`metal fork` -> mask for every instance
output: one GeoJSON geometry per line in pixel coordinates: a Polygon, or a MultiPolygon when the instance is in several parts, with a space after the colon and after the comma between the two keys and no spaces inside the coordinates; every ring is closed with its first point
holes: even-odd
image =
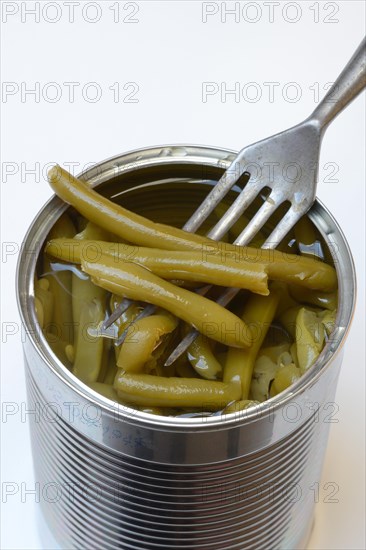
{"type": "MultiPolygon", "coordinates": [[[[233,244],[240,245],[248,244],[280,205],[287,201],[290,205],[289,209],[261,247],[269,249],[275,248],[295,224],[309,209],[315,200],[321,139],[328,125],[362,90],[366,84],[366,40],[365,38],[319,105],[305,121],[287,130],[243,148],[199,207],[183,227],[187,232],[195,232],[244,173],[250,173],[249,166],[255,166],[258,174],[256,178],[250,177],[243,190],[218,222],[206,235],[213,240],[220,240],[264,188],[270,188],[270,193],[263,204],[233,244]]],[[[181,342],[165,362],[166,366],[171,364],[183,354],[200,333],[193,328],[181,342]]],[[[227,288],[216,301],[225,307],[240,290],[236,288],[227,288]]],[[[144,316],[154,311],[154,306],[148,306],[140,316],[144,316]]]]}

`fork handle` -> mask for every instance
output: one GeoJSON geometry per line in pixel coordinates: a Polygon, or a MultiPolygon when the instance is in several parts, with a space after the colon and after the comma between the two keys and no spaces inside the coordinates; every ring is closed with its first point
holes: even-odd
{"type": "Polygon", "coordinates": [[[352,57],[343,70],[326,95],[309,118],[315,120],[319,123],[321,130],[325,130],[327,126],[363,89],[366,84],[366,38],[364,38],[352,57]]]}

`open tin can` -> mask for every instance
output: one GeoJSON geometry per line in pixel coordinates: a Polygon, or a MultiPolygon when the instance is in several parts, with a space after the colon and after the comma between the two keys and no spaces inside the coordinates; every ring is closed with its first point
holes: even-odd
{"type": "MultiPolygon", "coordinates": [[[[49,527],[62,548],[109,549],[196,549],[219,550],[304,549],[312,527],[314,511],[314,483],[319,482],[332,414],[337,380],[342,359],[342,349],[353,313],[355,296],[355,274],[351,255],[343,234],[332,216],[318,200],[308,213],[333,257],[339,280],[339,304],[335,331],[316,362],[298,382],[277,396],[255,407],[234,413],[194,418],[156,416],[113,403],[87,387],[64,366],[51,350],[38,327],[34,305],[34,278],[40,253],[50,228],[68,207],[55,196],[43,207],[28,231],[18,265],[18,301],[26,335],[24,350],[29,406],[40,412],[32,416],[31,435],[36,478],[42,490],[42,509],[49,527]]],[[[133,151],[103,162],[84,172],[81,176],[107,197],[123,197],[124,191],[133,190],[147,217],[150,204],[159,201],[166,210],[179,208],[180,202],[191,195],[202,180],[217,180],[236,155],[231,151],[199,146],[166,146],[133,151]],[[157,186],[164,181],[173,181],[187,192],[175,200],[174,189],[166,199],[157,186]]]]}

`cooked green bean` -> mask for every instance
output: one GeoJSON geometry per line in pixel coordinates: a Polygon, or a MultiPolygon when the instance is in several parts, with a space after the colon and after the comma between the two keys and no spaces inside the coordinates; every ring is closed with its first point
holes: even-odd
{"type": "Polygon", "coordinates": [[[275,346],[261,348],[256,359],[253,371],[250,394],[253,398],[261,402],[269,398],[273,381],[279,369],[286,365],[293,364],[294,360],[290,352],[291,346],[289,342],[285,342],[275,346]]]}
{"type": "Polygon", "coordinates": [[[222,412],[222,414],[229,414],[229,413],[241,411],[257,405],[261,403],[259,401],[251,400],[240,400],[228,405],[222,412]]]}
{"type": "Polygon", "coordinates": [[[109,256],[103,256],[102,261],[96,262],[82,261],[82,269],[91,276],[93,281],[98,285],[116,294],[137,300],[145,301],[163,308],[197,328],[202,334],[227,345],[242,347],[251,346],[251,336],[250,331],[244,322],[232,313],[216,303],[206,298],[182,288],[177,287],[153,274],[137,264],[125,262],[121,265],[116,266],[115,262],[109,256]]]}
{"type": "Polygon", "coordinates": [[[211,380],[217,380],[220,376],[222,372],[222,366],[216,358],[212,351],[210,344],[207,338],[199,335],[197,339],[190,345],[187,351],[187,356],[190,363],[194,370],[203,378],[211,380]]]}
{"type": "Polygon", "coordinates": [[[75,360],[75,350],[74,345],[71,344],[67,344],[65,347],[65,353],[70,364],[73,365],[73,364],[75,360]]]}
{"type": "Polygon", "coordinates": [[[255,361],[252,378],[250,386],[250,394],[251,398],[260,402],[267,400],[270,396],[270,387],[280,366],[270,358],[263,349],[263,353],[260,351],[255,361]]]}
{"type": "Polygon", "coordinates": [[[279,303],[276,312],[275,319],[279,319],[280,316],[287,310],[293,307],[297,307],[299,305],[297,301],[290,295],[289,288],[290,285],[280,281],[275,281],[271,283],[271,288],[276,291],[279,295],[279,303]]]}
{"type": "Polygon", "coordinates": [[[196,248],[201,249],[201,244],[210,240],[196,234],[192,234],[163,224],[155,223],[116,204],[96,192],[85,182],[74,177],[56,164],[48,173],[48,178],[51,186],[59,197],[76,208],[81,214],[94,223],[128,241],[144,246],[151,246],[171,250],[192,250],[192,242],[196,244],[196,248]]]}
{"type": "MultiPolygon", "coordinates": [[[[111,340],[107,338],[103,339],[103,350],[100,370],[98,375],[97,382],[99,382],[103,383],[107,374],[109,366],[109,357],[111,349],[111,340]]],[[[103,303],[104,305],[104,300],[103,303]]]]}
{"type": "Polygon", "coordinates": [[[109,356],[107,372],[103,381],[106,385],[107,384],[113,385],[114,381],[115,378],[118,371],[118,368],[116,364],[116,359],[114,355],[114,353],[110,353],[109,356]]]}
{"type": "Polygon", "coordinates": [[[89,302],[84,303],[81,308],[79,323],[79,329],[75,354],[75,358],[73,371],[75,375],[87,384],[97,381],[102,367],[104,339],[99,336],[91,336],[88,330],[91,328],[96,329],[104,319],[105,313],[105,308],[100,299],[94,299],[89,302]]]}
{"type": "Polygon", "coordinates": [[[326,333],[328,337],[332,334],[335,328],[336,324],[336,322],[337,310],[324,310],[323,312],[319,313],[318,312],[318,317],[321,321],[325,329],[326,333]]]}
{"type": "Polygon", "coordinates": [[[270,279],[296,284],[311,289],[318,289],[324,291],[331,291],[337,289],[337,277],[335,269],[326,263],[318,260],[276,250],[247,247],[238,247],[234,245],[219,243],[203,244],[203,257],[207,259],[212,256],[219,256],[223,263],[228,256],[238,260],[243,259],[247,261],[258,262],[265,265],[270,279]]]}
{"type": "Polygon", "coordinates": [[[297,349],[296,342],[293,342],[290,347],[290,353],[292,357],[294,365],[295,364],[298,368],[299,364],[298,365],[297,349]]]}
{"type": "Polygon", "coordinates": [[[177,375],[183,378],[197,378],[199,377],[197,373],[193,368],[186,360],[185,356],[183,354],[183,360],[178,359],[174,364],[175,366],[175,370],[177,375]]]}
{"type": "Polygon", "coordinates": [[[41,300],[35,295],[34,299],[34,303],[36,315],[41,329],[43,329],[45,325],[44,318],[44,312],[41,300]]]}
{"type": "Polygon", "coordinates": [[[192,407],[204,410],[220,410],[232,402],[240,399],[240,389],[237,384],[205,380],[197,378],[183,378],[173,377],[169,378],[145,374],[126,374],[123,371],[117,375],[114,386],[120,398],[125,402],[140,406],[165,407],[192,407]]]}
{"type": "Polygon", "coordinates": [[[66,348],[67,346],[64,341],[63,341],[56,335],[52,333],[45,331],[44,334],[47,341],[50,347],[55,354],[67,368],[71,368],[72,366],[71,362],[70,362],[66,352],[66,348]]]}
{"type": "Polygon", "coordinates": [[[325,335],[325,331],[324,326],[318,318],[316,313],[306,308],[300,308],[296,318],[296,348],[298,361],[301,374],[302,374],[312,366],[318,357],[324,345],[325,335]]]}
{"type": "Polygon", "coordinates": [[[148,413],[156,415],[161,415],[165,416],[171,412],[173,412],[168,409],[164,408],[164,409],[156,407],[140,407],[138,410],[142,411],[140,412],[148,413]]]}
{"type": "MultiPolygon", "coordinates": [[[[74,335],[72,325],[73,321],[72,312],[71,289],[71,273],[68,271],[53,271],[51,264],[51,258],[45,253],[43,260],[43,269],[46,274],[51,273],[48,278],[50,283],[50,290],[54,297],[54,304],[52,320],[52,324],[49,331],[55,334],[68,344],[73,342],[74,335]]],[[[57,221],[50,231],[49,238],[70,238],[74,237],[76,230],[74,225],[69,216],[65,212],[57,221]]]]}
{"type": "Polygon", "coordinates": [[[81,263],[81,260],[96,261],[104,254],[114,259],[115,264],[126,262],[135,262],[150,270],[157,275],[165,279],[180,279],[186,281],[193,281],[247,289],[259,294],[268,295],[268,278],[265,265],[243,260],[238,261],[228,256],[223,264],[220,258],[214,256],[204,260],[200,251],[170,251],[168,255],[165,250],[125,245],[127,244],[88,240],[77,242],[72,239],[57,239],[48,242],[46,246],[47,253],[66,262],[81,263]]]}
{"type": "Polygon", "coordinates": [[[104,303],[106,296],[105,290],[94,284],[90,279],[86,280],[83,279],[74,273],[72,273],[72,308],[74,324],[74,344],[76,348],[78,337],[81,312],[84,305],[95,299],[100,300],[104,303]]]}
{"type": "Polygon", "coordinates": [[[253,370],[256,357],[266,335],[275,314],[279,299],[278,294],[273,290],[268,297],[254,295],[250,296],[244,308],[242,318],[254,332],[251,347],[248,349],[240,349],[229,348],[225,365],[223,377],[224,382],[232,382],[238,385],[241,391],[241,400],[248,399],[253,370]]]}
{"type": "Polygon", "coordinates": [[[121,402],[116,391],[113,386],[113,385],[107,383],[95,382],[92,382],[88,383],[89,387],[98,393],[111,400],[114,402],[121,402]]]}
{"type": "Polygon", "coordinates": [[[89,220],[83,230],[75,235],[74,238],[79,241],[88,241],[92,240],[103,241],[110,241],[111,234],[107,231],[90,221],[89,220]]]}
{"type": "Polygon", "coordinates": [[[272,397],[285,390],[286,389],[300,378],[301,374],[300,369],[293,363],[281,366],[276,373],[270,388],[269,396],[272,397]]]}
{"type": "Polygon", "coordinates": [[[290,295],[298,302],[308,304],[322,308],[330,310],[336,310],[338,303],[338,297],[337,292],[324,292],[312,290],[294,285],[290,285],[289,288],[290,295]]]}
{"type": "Polygon", "coordinates": [[[50,288],[51,287],[49,278],[44,277],[35,281],[35,291],[36,309],[38,316],[39,323],[41,328],[47,330],[45,331],[50,331],[51,326],[55,308],[55,303],[54,296],[50,288]]]}
{"type": "Polygon", "coordinates": [[[300,305],[296,305],[285,310],[279,317],[281,323],[293,340],[296,340],[296,334],[297,330],[296,321],[297,315],[301,307],[300,305]]]}
{"type": "Polygon", "coordinates": [[[159,345],[163,337],[170,333],[177,327],[178,321],[175,317],[169,314],[163,314],[161,313],[141,319],[130,324],[127,330],[127,334],[122,346],[118,357],[117,366],[128,372],[135,373],[144,371],[144,367],[148,361],[152,359],[153,353],[159,345]]]}

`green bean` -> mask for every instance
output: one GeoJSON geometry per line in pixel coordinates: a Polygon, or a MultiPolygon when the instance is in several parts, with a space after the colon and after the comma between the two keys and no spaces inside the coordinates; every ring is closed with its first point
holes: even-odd
{"type": "Polygon", "coordinates": [[[134,373],[143,372],[146,364],[151,361],[154,353],[164,337],[166,335],[172,332],[176,327],[178,322],[176,318],[169,314],[162,313],[146,317],[132,323],[127,330],[127,334],[120,351],[117,363],[118,367],[123,368],[124,371],[134,373]]]}
{"type": "Polygon", "coordinates": [[[150,246],[176,250],[192,250],[192,242],[196,243],[196,248],[201,248],[201,242],[210,242],[210,240],[196,234],[192,234],[163,224],[155,223],[116,204],[96,192],[85,182],[74,177],[58,165],[50,169],[48,175],[49,183],[59,197],[76,208],[83,216],[104,229],[111,232],[128,241],[144,246],[150,246]]]}
{"type": "Polygon", "coordinates": [[[219,410],[223,408],[231,402],[237,400],[240,396],[240,390],[236,384],[205,380],[197,378],[178,378],[173,377],[169,378],[144,374],[126,374],[123,371],[117,375],[114,386],[120,398],[125,402],[140,406],[165,407],[196,407],[203,410],[219,410]]]}
{"type": "Polygon", "coordinates": [[[79,331],[79,326],[82,308],[93,300],[99,300],[104,304],[106,297],[106,291],[93,283],[92,281],[83,279],[74,273],[72,273],[72,308],[74,324],[74,344],[77,348],[77,343],[79,331]]]}
{"type": "Polygon", "coordinates": [[[35,300],[36,310],[40,324],[41,328],[49,332],[51,327],[55,305],[54,295],[50,289],[50,280],[45,277],[35,281],[35,300]]]}
{"type": "Polygon", "coordinates": [[[179,362],[179,359],[174,363],[175,367],[176,373],[179,377],[186,378],[197,378],[199,377],[197,373],[193,368],[188,362],[186,362],[185,356],[183,356],[183,360],[179,362]]]}
{"type": "Polygon", "coordinates": [[[87,240],[76,242],[72,239],[57,239],[48,242],[46,248],[47,253],[67,262],[79,263],[83,260],[92,261],[98,261],[103,254],[113,258],[116,265],[125,262],[135,262],[150,270],[157,275],[165,279],[180,279],[184,281],[192,281],[248,289],[258,294],[268,295],[268,278],[265,265],[243,260],[237,261],[229,256],[223,263],[220,258],[214,256],[204,260],[200,251],[170,251],[168,255],[165,250],[132,246],[126,244],[87,240]]]}
{"type": "Polygon", "coordinates": [[[42,301],[35,295],[34,299],[34,303],[36,315],[41,329],[43,329],[45,325],[44,318],[44,309],[43,311],[42,301]]]}
{"type": "Polygon", "coordinates": [[[116,391],[113,386],[107,383],[95,382],[89,382],[88,384],[90,388],[100,394],[114,402],[117,402],[122,403],[116,391]]]}
{"type": "Polygon", "coordinates": [[[244,410],[260,404],[261,403],[259,401],[251,400],[246,399],[248,400],[240,400],[228,405],[222,412],[222,414],[227,414],[244,410]]]}
{"type": "Polygon", "coordinates": [[[109,357],[111,349],[111,340],[106,338],[102,338],[103,342],[103,351],[102,356],[101,365],[97,382],[99,382],[103,383],[107,374],[109,366],[109,357]]]}
{"type": "MultiPolygon", "coordinates": [[[[50,289],[54,297],[54,304],[52,320],[53,327],[50,324],[50,331],[58,335],[66,344],[73,343],[73,335],[72,325],[73,321],[72,314],[71,285],[71,273],[68,271],[53,271],[51,264],[51,259],[46,253],[44,256],[43,269],[44,273],[52,273],[49,277],[50,289]]],[[[49,238],[53,239],[62,238],[69,238],[74,237],[76,230],[74,225],[69,216],[65,213],[60,217],[52,228],[49,234],[49,238]]]]}
{"type": "Polygon", "coordinates": [[[223,377],[224,382],[232,382],[238,385],[241,391],[241,400],[248,399],[253,371],[254,365],[258,352],[261,347],[274,316],[278,305],[279,297],[275,291],[271,291],[270,295],[266,297],[255,295],[250,296],[244,308],[242,318],[254,332],[251,347],[248,349],[240,349],[229,348],[225,365],[223,377]]]}
{"type": "Polygon", "coordinates": [[[214,355],[210,346],[209,340],[201,335],[199,335],[197,339],[190,345],[187,351],[187,356],[190,363],[194,370],[202,377],[209,380],[216,380],[221,377],[222,369],[221,365],[214,355]]]}
{"type": "Polygon", "coordinates": [[[107,231],[90,221],[88,221],[85,226],[83,230],[75,235],[73,238],[79,241],[88,241],[93,240],[110,241],[111,234],[107,231]]]}
{"type": "Polygon", "coordinates": [[[202,248],[205,261],[214,256],[218,256],[223,263],[230,257],[238,261],[242,260],[254,262],[258,262],[265,265],[269,279],[276,280],[299,285],[308,288],[326,291],[336,290],[337,286],[337,278],[335,269],[326,263],[312,258],[303,257],[298,255],[270,249],[260,249],[246,246],[240,247],[223,243],[217,242],[215,243],[203,243],[202,248]]]}
{"type": "Polygon", "coordinates": [[[287,310],[293,307],[297,307],[298,303],[291,295],[289,291],[289,285],[283,282],[279,281],[275,281],[271,283],[271,288],[276,291],[279,295],[279,303],[277,308],[276,313],[275,319],[279,319],[282,314],[287,310]]]}
{"type": "Polygon", "coordinates": [[[278,364],[280,358],[284,353],[289,352],[290,348],[290,343],[288,342],[284,342],[273,346],[269,346],[261,348],[260,353],[261,355],[265,355],[270,358],[271,361],[278,364]]]}
{"type": "Polygon", "coordinates": [[[97,381],[99,376],[102,365],[104,340],[99,336],[91,336],[87,329],[92,328],[96,329],[104,319],[104,307],[100,299],[93,299],[92,301],[84,303],[81,308],[79,323],[79,329],[75,354],[75,358],[73,372],[77,377],[87,384],[97,381]]]}
{"type": "Polygon", "coordinates": [[[65,353],[70,364],[73,365],[73,364],[75,360],[75,349],[74,345],[70,344],[67,344],[65,347],[65,353]]]}
{"type": "Polygon", "coordinates": [[[259,352],[255,362],[251,384],[251,393],[252,397],[260,401],[264,401],[270,397],[270,391],[274,379],[279,369],[286,365],[293,363],[293,358],[290,352],[290,343],[286,342],[275,346],[266,347],[262,347],[259,352]]]}
{"type": "MultiPolygon", "coordinates": [[[[262,348],[258,354],[253,371],[253,376],[250,388],[252,397],[259,401],[263,401],[267,399],[272,395],[271,393],[273,382],[276,377],[278,372],[283,368],[293,364],[293,358],[290,352],[290,344],[289,343],[267,348],[262,348]]],[[[284,383],[280,376],[278,383],[278,387],[284,383]]],[[[287,373],[286,369],[283,373],[287,373]]]]}
{"type": "Polygon", "coordinates": [[[296,321],[297,315],[301,307],[300,305],[296,305],[285,310],[279,317],[281,323],[293,340],[296,340],[296,321]]]}
{"type": "Polygon", "coordinates": [[[166,416],[169,411],[169,410],[156,407],[142,407],[138,409],[142,412],[156,415],[165,416],[166,416]]]}
{"type": "Polygon", "coordinates": [[[300,378],[301,374],[300,370],[295,364],[291,363],[286,365],[281,366],[276,373],[270,388],[269,396],[272,397],[278,394],[286,389],[300,378]]]}
{"type": "Polygon", "coordinates": [[[51,349],[62,363],[68,368],[73,367],[67,355],[66,350],[67,345],[56,335],[52,333],[45,331],[44,334],[47,341],[51,349]]]}
{"type": "Polygon", "coordinates": [[[298,302],[308,304],[322,308],[330,310],[335,310],[338,305],[338,297],[337,292],[326,292],[316,291],[305,288],[299,287],[292,284],[289,288],[290,295],[298,302]]]}
{"type": "Polygon", "coordinates": [[[277,362],[272,361],[270,357],[261,351],[260,352],[255,361],[252,378],[250,385],[250,397],[258,401],[262,402],[268,399],[271,385],[279,368],[277,362]]]}
{"type": "Polygon", "coordinates": [[[325,335],[325,331],[324,326],[318,318],[316,313],[305,308],[300,308],[296,318],[296,348],[298,361],[301,374],[302,374],[312,366],[318,357],[324,345],[325,335]]]}
{"type": "Polygon", "coordinates": [[[292,357],[294,365],[295,364],[298,368],[299,364],[298,365],[297,349],[296,342],[293,342],[290,347],[290,353],[292,357]]]}
{"type": "Polygon", "coordinates": [[[116,377],[118,370],[118,368],[116,364],[116,360],[112,349],[112,353],[109,354],[108,366],[106,374],[103,383],[113,385],[115,377],[116,377]]]}
{"type": "Polygon", "coordinates": [[[117,266],[109,257],[104,256],[100,262],[92,262],[82,261],[82,269],[91,276],[95,283],[112,292],[132,299],[145,301],[163,308],[197,328],[202,334],[227,345],[242,347],[251,345],[251,335],[245,323],[232,313],[216,303],[206,298],[182,288],[176,287],[170,283],[158,277],[139,265],[127,262],[117,266]]]}
{"type": "Polygon", "coordinates": [[[332,334],[335,328],[336,324],[336,322],[337,310],[331,310],[333,311],[326,310],[322,311],[324,312],[318,313],[318,317],[323,325],[325,329],[326,333],[328,337],[332,334]]]}

